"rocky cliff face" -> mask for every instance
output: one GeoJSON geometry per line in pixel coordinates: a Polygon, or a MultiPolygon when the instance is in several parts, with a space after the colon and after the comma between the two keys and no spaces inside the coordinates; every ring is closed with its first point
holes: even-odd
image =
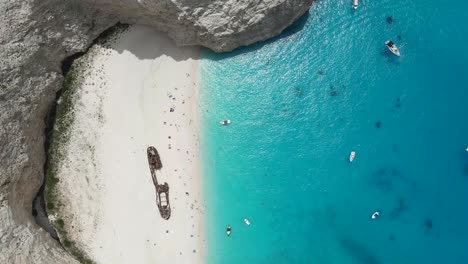
{"type": "Polygon", "coordinates": [[[151,25],[167,33],[180,45],[202,45],[217,51],[227,51],[243,45],[247,45],[276,35],[307,11],[312,0],[112,0],[2,0],[0,6],[0,78],[0,263],[77,263],[74,259],[47,233],[35,224],[32,214],[32,201],[42,183],[45,158],[44,142],[45,118],[57,92],[61,87],[63,79],[60,66],[63,59],[86,48],[98,34],[118,21],[151,25]]]}
{"type": "Polygon", "coordinates": [[[45,157],[44,144],[45,117],[57,90],[61,88],[62,78],[60,67],[62,59],[87,47],[96,36],[116,20],[82,5],[73,4],[73,2],[56,0],[26,0],[18,1],[8,0],[0,2],[0,65],[0,240],[0,263],[77,263],[51,236],[36,225],[32,215],[32,201],[42,183],[45,157]],[[103,19],[93,21],[93,17],[102,17],[103,19]]]}
{"type": "Polygon", "coordinates": [[[98,8],[109,11],[129,23],[134,23],[151,25],[164,32],[174,39],[178,45],[201,45],[216,51],[228,51],[238,47],[251,44],[278,35],[284,29],[291,24],[308,10],[313,0],[138,0],[120,0],[117,5],[114,0],[86,0],[91,2],[98,8]]]}

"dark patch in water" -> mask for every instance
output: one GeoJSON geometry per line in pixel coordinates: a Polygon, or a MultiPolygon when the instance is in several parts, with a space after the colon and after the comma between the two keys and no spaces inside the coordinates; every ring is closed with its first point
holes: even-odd
{"type": "Polygon", "coordinates": [[[462,174],[464,177],[468,177],[468,152],[467,150],[463,148],[457,153],[460,159],[461,159],[462,167],[462,174]]]}
{"type": "Polygon", "coordinates": [[[405,202],[404,199],[399,199],[396,207],[394,208],[393,209],[390,214],[390,219],[394,219],[397,218],[408,209],[408,207],[405,202]]]}
{"type": "Polygon", "coordinates": [[[425,219],[424,223],[425,231],[426,233],[432,230],[433,226],[433,223],[431,219],[430,218],[426,218],[428,219],[425,219]]]}
{"type": "Polygon", "coordinates": [[[389,238],[390,241],[394,241],[395,240],[395,236],[394,235],[390,235],[389,238]]]}
{"type": "Polygon", "coordinates": [[[463,174],[464,176],[468,177],[468,163],[464,165],[463,174]]]}
{"type": "Polygon", "coordinates": [[[387,170],[389,171],[389,173],[393,176],[401,176],[401,172],[395,168],[391,168],[387,170]]]}
{"type": "Polygon", "coordinates": [[[396,168],[381,168],[371,173],[369,181],[371,185],[372,185],[381,191],[387,193],[393,190],[397,184],[400,188],[405,187],[413,189],[416,189],[417,185],[414,181],[410,179],[405,176],[396,168]]]}
{"type": "Polygon", "coordinates": [[[349,239],[343,239],[339,241],[341,245],[350,256],[354,259],[356,263],[369,264],[379,264],[381,263],[377,258],[376,256],[372,254],[372,251],[368,249],[364,246],[356,241],[349,239]]]}
{"type": "Polygon", "coordinates": [[[301,89],[296,87],[295,89],[295,93],[297,97],[301,97],[303,94],[302,90],[301,89]]]}
{"type": "Polygon", "coordinates": [[[386,169],[384,168],[382,168],[378,170],[373,173],[373,176],[379,176],[387,174],[386,173],[386,169]]]}
{"type": "Polygon", "coordinates": [[[401,104],[400,103],[397,103],[396,102],[395,107],[400,108],[401,106],[401,104]]]}
{"type": "Polygon", "coordinates": [[[338,95],[339,95],[338,91],[334,89],[334,86],[332,85],[329,86],[330,92],[330,96],[334,97],[338,95]]]}
{"type": "Polygon", "coordinates": [[[381,128],[382,122],[378,121],[375,123],[376,128],[381,128]]]}
{"type": "Polygon", "coordinates": [[[392,64],[399,65],[399,57],[398,57],[392,53],[389,49],[385,47],[381,50],[380,54],[388,60],[386,61],[392,64]]]}
{"type": "Polygon", "coordinates": [[[373,176],[383,176],[387,175],[396,176],[401,176],[401,173],[398,169],[394,168],[381,168],[373,173],[373,176]]]}
{"type": "Polygon", "coordinates": [[[391,192],[393,189],[393,185],[392,181],[388,179],[383,179],[381,178],[376,180],[375,184],[379,190],[380,190],[386,193],[391,192]]]}
{"type": "Polygon", "coordinates": [[[320,75],[324,75],[325,74],[324,70],[321,69],[317,71],[317,74],[320,75]]]}
{"type": "Polygon", "coordinates": [[[388,16],[386,19],[386,21],[388,24],[392,24],[394,21],[393,17],[392,16],[388,16]]]}
{"type": "Polygon", "coordinates": [[[402,40],[402,39],[401,35],[397,35],[397,40],[400,40],[398,41],[402,40]]]}
{"type": "Polygon", "coordinates": [[[390,52],[389,51],[386,47],[385,49],[382,49],[380,53],[381,55],[387,58],[391,58],[390,57],[392,53],[390,52]]]}
{"type": "Polygon", "coordinates": [[[378,189],[382,191],[387,193],[393,190],[393,182],[389,178],[387,174],[387,169],[383,168],[380,169],[372,173],[372,178],[375,185],[378,189]]]}

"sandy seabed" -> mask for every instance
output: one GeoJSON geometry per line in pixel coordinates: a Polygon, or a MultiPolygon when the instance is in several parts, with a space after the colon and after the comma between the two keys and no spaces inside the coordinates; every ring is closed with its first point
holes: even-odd
{"type": "Polygon", "coordinates": [[[198,69],[198,48],[179,48],[163,34],[144,26],[131,26],[112,42],[109,47],[95,46],[88,72],[81,86],[81,101],[75,105],[76,116],[72,138],[65,160],[71,161],[59,169],[61,191],[70,203],[67,208],[73,216],[67,226],[73,225],[73,229],[67,228],[74,243],[83,247],[86,254],[98,263],[203,263],[204,244],[203,227],[203,214],[204,208],[201,193],[201,180],[199,172],[198,69]],[[170,189],[170,200],[172,214],[169,220],[161,219],[156,203],[156,195],[149,168],[146,150],[148,146],[155,146],[160,155],[163,167],[157,174],[159,183],[168,182],[170,189]],[[82,137],[89,131],[94,131],[93,137],[86,137],[94,157],[90,157],[85,152],[79,151],[82,137]],[[77,185],[83,171],[80,167],[94,163],[93,175],[87,175],[86,180],[77,185]],[[100,101],[99,107],[92,107],[90,102],[100,101]],[[89,118],[98,118],[103,122],[89,122],[89,118]],[[95,186],[90,189],[83,190],[83,186],[95,186]]]}

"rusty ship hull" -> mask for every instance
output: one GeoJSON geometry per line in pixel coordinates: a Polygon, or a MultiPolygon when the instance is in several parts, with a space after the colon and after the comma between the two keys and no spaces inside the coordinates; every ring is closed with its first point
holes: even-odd
{"type": "Polygon", "coordinates": [[[160,184],[158,182],[156,174],[156,171],[162,169],[162,163],[159,155],[155,147],[151,146],[147,148],[147,154],[149,166],[153,183],[155,187],[156,195],[156,203],[158,207],[161,217],[166,220],[170,219],[171,214],[171,210],[169,200],[169,187],[168,183],[160,184]]]}

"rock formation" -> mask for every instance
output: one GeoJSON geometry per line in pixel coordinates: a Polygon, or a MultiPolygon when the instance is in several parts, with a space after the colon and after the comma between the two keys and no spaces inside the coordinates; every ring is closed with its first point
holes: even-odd
{"type": "Polygon", "coordinates": [[[166,33],[180,45],[202,45],[217,51],[226,51],[275,36],[308,10],[312,0],[112,0],[5,0],[0,2],[0,86],[0,263],[76,263],[72,256],[65,251],[51,236],[36,225],[31,212],[34,197],[42,184],[45,159],[44,143],[45,117],[63,81],[61,63],[65,58],[77,52],[84,51],[102,31],[118,22],[135,23],[151,25],[166,33]]]}
{"type": "Polygon", "coordinates": [[[30,0],[14,1],[0,1],[0,85],[0,242],[0,263],[77,263],[51,236],[36,225],[32,215],[32,202],[42,183],[45,157],[44,144],[45,117],[63,80],[60,67],[62,59],[76,52],[84,50],[97,35],[117,20],[101,13],[70,1],[50,0],[30,0]],[[93,20],[93,17],[103,17],[99,20],[93,20]]]}
{"type": "Polygon", "coordinates": [[[154,26],[161,31],[167,32],[169,36],[175,40],[178,45],[201,45],[216,51],[228,51],[238,47],[251,44],[277,35],[309,9],[313,0],[171,0],[121,0],[117,6],[114,0],[87,0],[100,9],[110,11],[129,23],[144,24],[154,26]]]}

